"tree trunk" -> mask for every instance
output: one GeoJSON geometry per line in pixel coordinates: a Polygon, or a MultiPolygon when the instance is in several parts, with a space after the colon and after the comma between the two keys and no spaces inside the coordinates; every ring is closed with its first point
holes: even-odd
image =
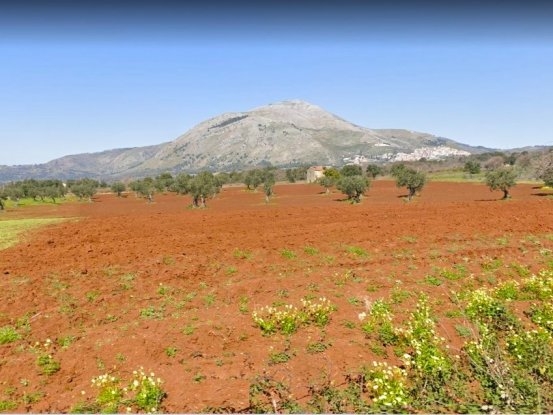
{"type": "Polygon", "coordinates": [[[504,195],[502,199],[502,200],[506,200],[506,199],[510,198],[509,191],[509,189],[502,189],[504,193],[504,195]]]}
{"type": "Polygon", "coordinates": [[[413,196],[415,195],[415,189],[409,188],[408,191],[409,189],[408,197],[408,201],[411,201],[413,196]]]}

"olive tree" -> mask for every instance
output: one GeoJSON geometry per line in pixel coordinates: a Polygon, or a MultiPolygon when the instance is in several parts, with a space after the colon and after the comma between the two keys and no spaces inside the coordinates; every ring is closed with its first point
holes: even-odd
{"type": "Polygon", "coordinates": [[[270,198],[273,194],[273,187],[275,183],[275,177],[273,172],[268,172],[265,173],[265,175],[263,185],[266,203],[268,203],[270,198]]]}
{"type": "Polygon", "coordinates": [[[4,200],[8,199],[7,198],[7,194],[6,196],[5,192],[3,187],[1,190],[0,188],[0,210],[4,210],[5,208],[4,204],[4,200]]]}
{"type": "Polygon", "coordinates": [[[468,160],[464,165],[463,171],[467,173],[472,176],[474,174],[479,174],[481,170],[481,166],[479,162],[472,160],[468,160]]]}
{"type": "Polygon", "coordinates": [[[344,177],[345,176],[362,176],[363,172],[361,166],[352,164],[348,164],[350,165],[345,165],[340,171],[340,175],[344,177]]]}
{"type": "Polygon", "coordinates": [[[178,194],[187,194],[189,191],[189,187],[190,181],[194,177],[186,173],[179,173],[174,179],[172,184],[170,188],[170,190],[177,193],[178,194]]]}
{"type": "Polygon", "coordinates": [[[307,167],[296,167],[298,168],[288,169],[285,172],[286,178],[290,183],[294,183],[299,180],[306,180],[307,176],[307,167]]]}
{"type": "Polygon", "coordinates": [[[19,183],[15,183],[5,188],[5,196],[9,197],[9,199],[15,202],[17,207],[19,204],[20,199],[25,197],[25,193],[23,188],[22,187],[19,183]]]}
{"type": "Polygon", "coordinates": [[[361,197],[370,185],[370,181],[367,177],[360,175],[354,175],[350,176],[345,176],[340,179],[337,183],[337,188],[343,193],[347,195],[349,200],[353,203],[358,203],[361,201],[361,197]]]}
{"type": "Polygon", "coordinates": [[[23,190],[25,197],[31,198],[36,201],[38,196],[39,196],[40,190],[39,190],[42,186],[40,182],[35,179],[27,179],[20,182],[20,185],[23,190]]]}
{"type": "Polygon", "coordinates": [[[374,179],[379,175],[382,175],[382,168],[379,166],[375,164],[369,164],[368,166],[367,164],[366,171],[367,175],[374,179]]]}
{"type": "Polygon", "coordinates": [[[259,169],[254,169],[247,172],[244,177],[244,184],[246,184],[248,190],[256,190],[258,186],[262,184],[264,180],[264,175],[263,170],[259,169]]]}
{"type": "Polygon", "coordinates": [[[134,181],[129,184],[130,189],[136,193],[137,197],[140,196],[146,198],[149,202],[153,202],[153,198],[155,191],[154,182],[152,178],[144,178],[146,179],[138,180],[134,181]]]}
{"type": "Polygon", "coordinates": [[[487,172],[485,177],[485,181],[487,185],[490,189],[490,191],[499,190],[503,191],[503,196],[502,200],[510,198],[509,192],[510,188],[516,185],[516,181],[517,175],[516,171],[510,166],[504,166],[487,172]]]}
{"type": "Polygon", "coordinates": [[[206,200],[210,197],[215,196],[220,190],[222,186],[221,182],[209,171],[204,171],[191,178],[188,183],[188,192],[192,196],[193,202],[193,207],[206,207],[206,200]]]}
{"type": "Polygon", "coordinates": [[[391,176],[396,178],[400,176],[400,175],[407,167],[402,163],[396,163],[392,165],[389,170],[391,176]]]}
{"type": "Polygon", "coordinates": [[[408,200],[411,201],[413,196],[418,192],[420,192],[426,183],[426,175],[422,172],[417,171],[410,168],[404,167],[396,170],[396,183],[397,187],[406,187],[408,191],[408,200]]]}
{"type": "Polygon", "coordinates": [[[544,181],[545,186],[552,187],[553,187],[553,168],[547,168],[549,169],[545,169],[540,175],[539,178],[544,181]]]}
{"type": "Polygon", "coordinates": [[[117,195],[119,197],[121,197],[123,192],[126,190],[126,186],[123,182],[119,181],[115,181],[117,182],[112,183],[111,188],[110,186],[111,191],[117,195]]]}
{"type": "Polygon", "coordinates": [[[536,171],[536,178],[543,180],[546,186],[553,186],[553,151],[549,151],[538,158],[537,162],[536,171]]]}
{"type": "Polygon", "coordinates": [[[99,183],[98,181],[90,179],[83,179],[75,181],[70,183],[70,191],[80,199],[87,198],[92,202],[92,195],[96,194],[99,183]]]}
{"type": "Polygon", "coordinates": [[[174,180],[172,175],[170,173],[166,172],[165,172],[155,178],[154,185],[154,186],[158,192],[164,192],[170,189],[171,186],[174,180]]]}
{"type": "Polygon", "coordinates": [[[317,183],[321,185],[321,186],[325,188],[325,194],[331,193],[330,192],[330,188],[336,184],[336,178],[327,176],[323,176],[318,179],[317,178],[317,183]]]}
{"type": "Polygon", "coordinates": [[[71,192],[75,195],[80,199],[87,198],[91,201],[92,201],[92,196],[97,192],[97,188],[92,185],[93,184],[85,183],[80,183],[73,185],[71,188],[71,192]]]}
{"type": "Polygon", "coordinates": [[[330,188],[336,184],[340,177],[340,173],[337,169],[330,167],[332,168],[325,168],[323,171],[323,177],[317,178],[317,183],[324,187],[327,195],[330,191],[330,188]]]}

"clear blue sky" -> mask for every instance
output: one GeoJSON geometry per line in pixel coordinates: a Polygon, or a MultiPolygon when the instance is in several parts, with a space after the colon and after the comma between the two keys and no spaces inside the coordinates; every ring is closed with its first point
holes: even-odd
{"type": "Polygon", "coordinates": [[[455,3],[410,2],[364,3],[359,1],[323,2],[267,2],[263,8],[247,2],[202,2],[203,6],[180,6],[170,2],[107,3],[99,0],[93,3],[31,2],[0,6],[0,165],[42,163],[64,155],[169,142],[207,118],[229,111],[244,111],[276,101],[301,98],[355,123],[370,128],[402,128],[431,133],[473,145],[503,148],[553,144],[553,7],[537,3],[489,3],[484,7],[470,1],[455,3]]]}

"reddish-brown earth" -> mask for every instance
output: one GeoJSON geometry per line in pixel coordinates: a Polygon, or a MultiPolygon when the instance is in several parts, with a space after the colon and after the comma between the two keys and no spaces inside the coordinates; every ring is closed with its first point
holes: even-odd
{"type": "MultiPolygon", "coordinates": [[[[189,196],[158,195],[151,205],[133,195],[121,199],[109,194],[96,196],[93,202],[26,208],[4,212],[2,218],[46,216],[76,218],[31,232],[17,245],[0,252],[0,326],[13,325],[27,315],[31,328],[16,342],[0,345],[0,399],[17,402],[16,412],[66,412],[79,402],[94,399],[91,378],[107,372],[127,379],[132,371],[140,366],[162,378],[167,395],[162,409],[167,412],[195,412],[223,407],[235,411],[249,410],[249,386],[259,374],[287,382],[297,400],[307,396],[307,386],[333,381],[337,385],[343,383],[345,375],[374,360],[383,360],[372,352],[359,325],[358,314],[364,310],[363,300],[387,297],[394,291],[401,294],[394,311],[408,313],[416,302],[416,293],[428,293],[442,333],[455,352],[461,342],[453,327],[456,319],[444,317],[450,306],[450,290],[461,290],[466,281],[446,281],[438,287],[425,281],[426,276],[461,263],[472,273],[471,283],[487,285],[515,275],[513,263],[528,267],[534,272],[547,265],[553,246],[553,202],[530,185],[519,184],[512,191],[513,199],[500,202],[501,192],[491,192],[482,185],[431,182],[411,204],[403,200],[404,191],[388,181],[376,181],[359,206],[340,201],[342,194],[323,195],[318,185],[276,185],[273,201],[265,205],[262,193],[248,192],[241,187],[227,187],[202,210],[188,209],[189,196]],[[284,335],[265,336],[253,325],[252,311],[276,302],[295,304],[305,295],[324,296],[338,307],[327,328],[303,327],[291,336],[288,347],[284,335]],[[53,357],[61,363],[61,369],[50,377],[39,372],[31,346],[48,338],[55,342],[53,357]],[[271,364],[269,354],[287,348],[293,357],[287,363],[271,364]],[[306,346],[321,339],[332,345],[321,353],[307,353],[306,346]],[[73,341],[64,348],[58,342],[71,336],[73,341]],[[290,259],[281,253],[287,248],[297,255],[290,259]],[[366,251],[367,256],[354,255],[355,247],[366,251]],[[316,252],[304,252],[306,246],[316,248],[316,252]],[[492,275],[489,271],[492,263],[497,269],[492,275]],[[157,315],[147,318],[147,310],[157,315]]],[[[392,352],[386,360],[398,363],[392,352]]]]}

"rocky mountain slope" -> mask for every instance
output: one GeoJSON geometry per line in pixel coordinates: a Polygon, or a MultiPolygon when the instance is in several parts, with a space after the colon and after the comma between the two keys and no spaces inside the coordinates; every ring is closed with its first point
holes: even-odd
{"type": "Polygon", "coordinates": [[[404,159],[422,154],[426,158],[462,155],[489,150],[478,147],[472,147],[429,134],[397,129],[370,129],[353,124],[310,103],[295,100],[275,103],[245,112],[226,113],[204,121],[173,141],[153,146],[111,150],[97,153],[66,156],[44,164],[28,166],[0,166],[0,181],[17,180],[29,177],[40,178],[64,178],[92,177],[108,180],[141,177],[167,171],[174,173],[182,171],[195,172],[204,169],[215,171],[230,171],[268,165],[284,167],[311,164],[339,165],[353,161],[389,161],[404,159]]]}

